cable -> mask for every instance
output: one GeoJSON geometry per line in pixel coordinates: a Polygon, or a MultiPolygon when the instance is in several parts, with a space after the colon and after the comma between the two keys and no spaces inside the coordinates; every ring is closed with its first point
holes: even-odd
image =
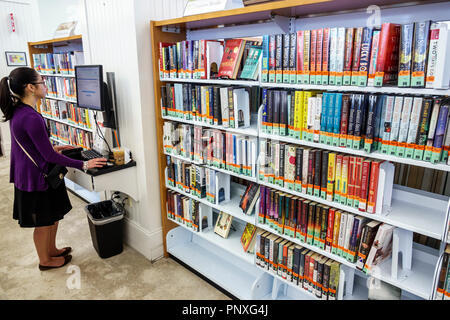
{"type": "Polygon", "coordinates": [[[97,120],[97,114],[98,113],[94,112],[94,118],[96,125],[96,130],[97,132],[100,136],[105,142],[107,146],[110,153],[112,153],[112,151],[110,147],[101,130],[99,127],[97,120]]]}

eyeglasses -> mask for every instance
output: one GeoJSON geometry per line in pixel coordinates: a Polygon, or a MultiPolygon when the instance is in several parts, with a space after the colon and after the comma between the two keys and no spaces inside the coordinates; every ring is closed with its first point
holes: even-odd
{"type": "Polygon", "coordinates": [[[45,81],[40,81],[42,82],[37,82],[31,83],[35,85],[41,84],[46,85],[45,81]]]}

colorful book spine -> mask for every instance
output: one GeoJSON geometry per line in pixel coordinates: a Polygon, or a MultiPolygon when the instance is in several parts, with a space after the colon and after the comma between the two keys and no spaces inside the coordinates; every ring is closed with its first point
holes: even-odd
{"type": "Polygon", "coordinates": [[[441,153],[443,153],[443,142],[446,128],[448,125],[449,108],[449,104],[442,102],[440,108],[438,119],[436,127],[435,136],[433,143],[433,152],[431,160],[432,163],[438,163],[441,159],[441,153]]]}
{"type": "Polygon", "coordinates": [[[375,214],[377,209],[376,207],[377,199],[378,184],[379,178],[380,165],[381,161],[377,160],[373,160],[371,164],[370,179],[368,195],[367,206],[367,212],[370,213],[375,214]]]}
{"type": "Polygon", "coordinates": [[[384,117],[382,120],[384,124],[383,128],[384,128],[383,132],[382,133],[382,145],[381,152],[384,154],[388,154],[389,148],[390,135],[392,127],[392,116],[394,107],[394,103],[395,97],[393,96],[387,96],[385,101],[383,113],[384,113],[384,117]]]}
{"type": "Polygon", "coordinates": [[[316,66],[317,60],[316,62],[317,42],[317,31],[319,31],[315,29],[310,31],[310,59],[310,84],[316,84],[316,66]]]}
{"type": "Polygon", "coordinates": [[[330,33],[330,29],[328,28],[324,28],[323,31],[323,36],[322,57],[322,77],[321,81],[322,85],[328,85],[329,81],[329,59],[330,33]]]}
{"type": "Polygon", "coordinates": [[[397,84],[398,70],[398,65],[399,47],[401,28],[399,24],[385,23],[382,26],[380,35],[379,44],[380,49],[378,53],[376,71],[375,86],[381,86],[387,84],[397,84]]]}
{"type": "Polygon", "coordinates": [[[411,113],[413,102],[413,97],[404,97],[403,106],[400,121],[400,125],[398,137],[398,144],[396,154],[396,156],[405,157],[406,149],[406,145],[407,139],[411,113]]]}
{"type": "Polygon", "coordinates": [[[359,69],[361,53],[361,49],[363,33],[363,27],[358,27],[360,28],[356,28],[355,33],[353,48],[352,68],[351,79],[351,85],[354,86],[358,85],[359,81],[359,69]]]}
{"type": "Polygon", "coordinates": [[[411,81],[411,87],[425,87],[425,76],[427,61],[427,56],[428,44],[430,25],[430,20],[422,22],[415,22],[414,38],[413,57],[411,81]]]}
{"type": "Polygon", "coordinates": [[[296,33],[291,33],[290,36],[290,41],[289,62],[289,72],[290,74],[289,81],[292,85],[293,84],[297,83],[297,75],[296,71],[297,67],[296,62],[296,57],[297,53],[296,50],[297,44],[296,33]]]}
{"type": "Polygon", "coordinates": [[[350,85],[351,83],[352,60],[353,56],[353,48],[354,40],[355,28],[347,28],[346,30],[345,47],[344,64],[344,68],[343,85],[350,85]]]}
{"type": "Polygon", "coordinates": [[[368,74],[368,80],[367,85],[370,86],[374,86],[375,84],[375,79],[377,67],[377,57],[379,49],[380,30],[374,30],[373,32],[372,45],[370,57],[369,69],[368,74]]]}
{"type": "Polygon", "coordinates": [[[399,60],[398,85],[398,87],[409,87],[411,84],[411,79],[413,44],[414,26],[414,22],[409,24],[403,24],[401,27],[400,41],[399,60]]]}
{"type": "Polygon", "coordinates": [[[331,152],[328,156],[328,164],[327,179],[327,183],[326,200],[329,201],[333,201],[333,197],[335,188],[334,189],[335,183],[336,157],[336,153],[331,152]]]}
{"type": "Polygon", "coordinates": [[[261,81],[264,82],[268,82],[269,78],[269,35],[264,35],[263,38],[263,43],[262,48],[263,46],[262,57],[261,76],[261,81]]]}
{"type": "Polygon", "coordinates": [[[346,37],[346,29],[342,27],[338,28],[337,37],[337,42],[336,63],[336,77],[335,81],[336,85],[340,85],[339,86],[343,84],[344,66],[345,51],[346,37]]]}
{"type": "Polygon", "coordinates": [[[392,126],[391,130],[389,147],[388,154],[391,155],[396,155],[397,151],[400,125],[402,110],[404,101],[404,97],[402,96],[396,96],[394,102],[394,107],[392,117],[392,126]]]}
{"type": "Polygon", "coordinates": [[[329,64],[330,69],[329,84],[331,85],[335,85],[336,83],[337,58],[338,36],[338,28],[330,28],[330,57],[329,55],[330,63],[329,61],[330,65],[329,64]]]}
{"type": "Polygon", "coordinates": [[[323,49],[323,34],[324,30],[322,29],[317,29],[316,40],[316,69],[315,73],[316,73],[315,79],[315,83],[319,85],[323,84],[322,83],[322,69],[323,49]]]}
{"type": "Polygon", "coordinates": [[[361,46],[361,50],[359,68],[359,73],[358,86],[367,86],[367,81],[368,73],[371,48],[371,44],[373,29],[369,27],[364,27],[363,32],[361,46]]]}
{"type": "Polygon", "coordinates": [[[428,133],[429,129],[430,121],[433,105],[433,98],[424,98],[424,102],[423,104],[422,111],[419,123],[418,134],[416,140],[416,145],[413,158],[417,160],[422,160],[425,148],[428,133]]]}
{"type": "Polygon", "coordinates": [[[301,30],[297,32],[297,40],[296,65],[297,70],[296,74],[297,76],[296,83],[303,83],[304,65],[304,32],[305,31],[301,30]]]}
{"type": "Polygon", "coordinates": [[[305,84],[309,84],[310,82],[310,51],[311,45],[310,40],[311,34],[310,30],[305,30],[303,33],[303,75],[302,79],[303,79],[302,83],[305,84]]]}
{"type": "Polygon", "coordinates": [[[432,109],[427,139],[425,147],[425,151],[423,156],[423,160],[426,161],[430,162],[432,157],[433,151],[433,143],[435,136],[437,125],[437,123],[440,111],[440,105],[442,101],[443,100],[439,98],[435,98],[433,102],[433,109],[432,109]]]}

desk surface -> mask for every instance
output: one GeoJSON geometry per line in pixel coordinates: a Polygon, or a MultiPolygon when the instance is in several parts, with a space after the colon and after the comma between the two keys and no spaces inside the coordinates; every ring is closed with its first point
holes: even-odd
{"type": "Polygon", "coordinates": [[[87,173],[92,176],[97,176],[105,174],[124,169],[131,167],[136,166],[136,161],[132,160],[128,163],[123,165],[105,166],[101,168],[94,168],[87,170],[87,173]]]}

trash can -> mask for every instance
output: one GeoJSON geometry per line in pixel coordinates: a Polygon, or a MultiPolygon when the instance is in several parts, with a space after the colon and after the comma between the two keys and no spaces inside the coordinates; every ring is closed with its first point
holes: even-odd
{"type": "Polygon", "coordinates": [[[85,208],[88,217],[89,227],[93,245],[98,254],[102,258],[107,258],[118,254],[123,251],[123,218],[125,211],[122,205],[111,200],[107,200],[87,205],[85,208]]]}

